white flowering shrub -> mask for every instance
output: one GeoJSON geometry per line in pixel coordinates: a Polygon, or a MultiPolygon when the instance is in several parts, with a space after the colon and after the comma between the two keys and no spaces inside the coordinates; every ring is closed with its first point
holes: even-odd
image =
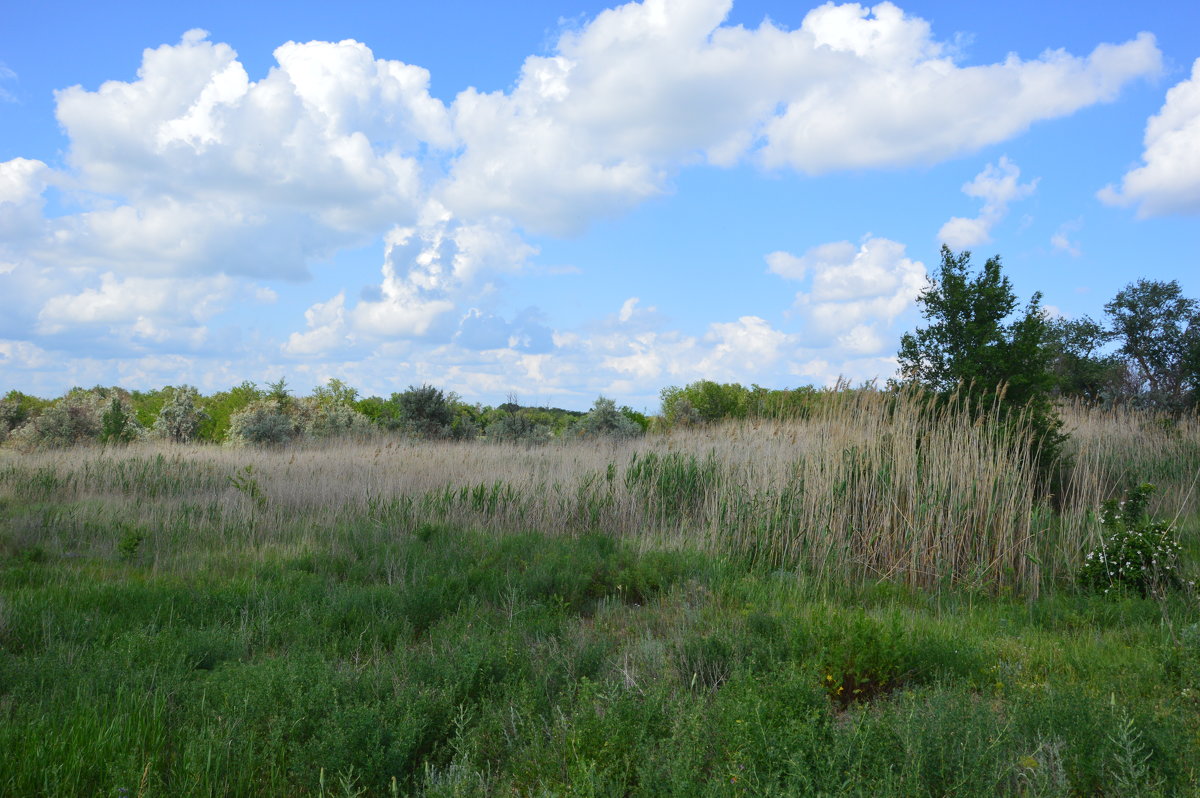
{"type": "Polygon", "coordinates": [[[195,439],[200,427],[208,418],[208,414],[197,406],[200,400],[199,392],[191,386],[184,385],[175,389],[169,401],[164,404],[153,426],[154,433],[167,440],[178,443],[188,443],[195,439]]]}
{"type": "Polygon", "coordinates": [[[571,429],[575,436],[588,438],[629,438],[641,435],[643,431],[641,426],[618,409],[612,399],[600,396],[596,400],[591,410],[576,421],[571,429]]]}
{"type": "Polygon", "coordinates": [[[16,429],[12,434],[13,441],[17,447],[26,450],[69,447],[81,443],[99,440],[102,428],[102,418],[108,406],[106,398],[96,391],[72,390],[16,429]]]}
{"type": "Polygon", "coordinates": [[[309,398],[300,400],[297,409],[297,419],[302,435],[312,439],[324,439],[350,435],[365,435],[373,429],[369,418],[346,403],[326,401],[309,398]]]}
{"type": "Polygon", "coordinates": [[[1178,569],[1181,549],[1173,525],[1167,521],[1149,519],[1147,512],[1148,501],[1154,490],[1153,484],[1144,484],[1127,491],[1124,501],[1112,499],[1104,503],[1101,509],[1101,521],[1105,534],[1100,547],[1087,553],[1078,581],[1086,588],[1107,593],[1117,589],[1128,589],[1145,595],[1181,584],[1178,569]]]}
{"type": "Polygon", "coordinates": [[[301,433],[301,427],[297,421],[280,402],[273,399],[264,399],[252,403],[230,416],[230,428],[226,438],[227,442],[233,445],[244,445],[248,444],[261,446],[282,445],[291,441],[301,433]]]}

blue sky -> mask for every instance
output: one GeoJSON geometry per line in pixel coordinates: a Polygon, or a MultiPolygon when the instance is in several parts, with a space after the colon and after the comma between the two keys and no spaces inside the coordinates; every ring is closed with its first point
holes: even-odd
{"type": "Polygon", "coordinates": [[[302,393],[333,376],[382,396],[425,381],[490,404],[515,393],[522,401],[585,409],[599,393],[652,410],[661,387],[705,378],[780,387],[891,376],[899,335],[919,323],[915,301],[943,241],[983,259],[998,253],[1021,298],[1040,290],[1052,314],[1097,316],[1119,288],[1140,277],[1180,281],[1189,296],[1200,296],[1200,4],[915,2],[874,6],[714,0],[653,0],[625,5],[539,0],[522,3],[6,3],[0,27],[0,386],[54,396],[73,385],[118,384],[135,389],[190,382],[207,391],[284,377],[302,393]]]}

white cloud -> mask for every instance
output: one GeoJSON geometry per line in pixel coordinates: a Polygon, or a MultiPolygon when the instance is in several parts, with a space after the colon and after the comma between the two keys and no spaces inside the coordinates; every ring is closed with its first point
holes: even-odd
{"type": "Polygon", "coordinates": [[[973,180],[962,187],[963,192],[968,196],[983,200],[983,205],[978,216],[974,218],[953,217],[943,225],[938,234],[939,241],[955,249],[965,249],[990,241],[990,230],[1006,216],[1009,203],[1030,196],[1036,189],[1039,178],[1024,184],[1019,183],[1020,169],[1005,157],[1001,157],[996,165],[988,164],[973,180]]]}
{"type": "Polygon", "coordinates": [[[1078,242],[1071,239],[1072,235],[1082,229],[1083,225],[1082,217],[1062,223],[1051,237],[1050,241],[1052,248],[1056,251],[1062,252],[1073,257],[1078,257],[1082,254],[1082,250],[1078,242]]]}
{"type": "Polygon", "coordinates": [[[536,251],[514,232],[510,223],[497,218],[470,224],[460,223],[441,203],[431,202],[423,210],[416,226],[395,228],[387,234],[380,299],[360,301],[353,311],[352,319],[356,328],[371,337],[422,337],[434,331],[437,323],[456,307],[456,303],[483,275],[518,271],[536,251]]]}
{"type": "Polygon", "coordinates": [[[1148,33],[1122,45],[1100,45],[1086,58],[1052,50],[1031,61],[1012,56],[999,64],[962,67],[953,62],[950,48],[934,39],[928,23],[884,2],[874,7],[826,4],[808,13],[799,30],[782,30],[768,21],[754,30],[723,25],[730,0],[645,0],[605,11],[581,29],[563,34],[552,57],[529,57],[512,93],[464,91],[451,107],[454,127],[464,146],[441,197],[461,216],[498,212],[537,232],[571,232],[667,190],[670,176],[683,165],[699,161],[726,166],[752,153],[766,165],[813,173],[942,161],[1013,137],[1037,121],[1062,116],[1096,102],[1111,101],[1127,81],[1160,71],[1160,52],[1148,33]]]}
{"type": "Polygon", "coordinates": [[[877,354],[888,343],[883,333],[901,313],[910,308],[926,282],[926,270],[922,263],[906,258],[904,245],[888,239],[868,236],[858,248],[848,242],[833,242],[814,247],[801,256],[780,257],[783,253],[771,253],[775,264],[786,263],[786,268],[773,270],[786,276],[810,281],[809,290],[797,292],[795,307],[806,327],[802,342],[805,347],[832,347],[847,355],[877,354]]]}
{"type": "Polygon", "coordinates": [[[1200,214],[1200,57],[1193,64],[1191,76],[1169,90],[1162,109],[1148,120],[1144,138],[1143,165],[1125,173],[1120,190],[1108,185],[1097,194],[1104,203],[1115,205],[1138,205],[1138,216],[1147,217],[1176,213],[1200,214]]]}
{"type": "Polygon", "coordinates": [[[2,62],[0,62],[0,102],[16,102],[17,98],[1,84],[10,81],[16,82],[17,78],[17,74],[2,62]]]}
{"type": "Polygon", "coordinates": [[[282,349],[285,354],[293,356],[304,356],[322,354],[339,348],[353,340],[345,332],[345,299],[343,291],[326,302],[313,304],[305,313],[308,330],[302,333],[292,333],[282,349]]]}
{"type": "Polygon", "coordinates": [[[191,279],[174,279],[134,277],[122,278],[110,272],[102,274],[99,288],[89,288],[74,294],[60,294],[47,299],[38,316],[38,331],[44,334],[60,333],[70,327],[98,327],[110,329],[124,329],[136,337],[160,340],[171,337],[173,331],[187,335],[204,322],[225,308],[237,293],[237,282],[226,276],[191,279]]]}
{"type": "MultiPolygon", "coordinates": [[[[925,22],[892,6],[822,5],[792,31],[767,22],[753,29],[725,24],[731,0],[647,0],[610,9],[561,37],[548,55],[529,57],[509,92],[463,91],[449,107],[429,94],[429,72],[419,67],[377,57],[359,41],[286,43],[274,50],[276,65],[262,78],[250,75],[232,48],[194,29],[175,44],[145,50],[136,79],[57,92],[57,117],[69,141],[65,171],[25,158],[0,164],[0,307],[10,326],[56,335],[104,335],[138,355],[151,341],[186,349],[198,346],[213,315],[236,300],[271,301],[277,294],[247,278],[303,279],[314,263],[384,237],[381,284],[370,298],[348,303],[345,290],[307,309],[305,327],[253,363],[281,355],[329,358],[348,347],[374,348],[363,363],[386,363],[466,385],[499,385],[508,369],[520,374],[519,391],[536,393],[711,376],[744,379],[817,361],[866,364],[886,344],[886,329],[920,288],[925,269],[887,239],[825,245],[798,257],[780,251],[766,256],[772,273],[812,283],[796,298],[805,340],[752,316],[714,323],[693,335],[650,328],[658,323],[631,296],[602,334],[547,329],[531,314],[507,320],[479,309],[502,276],[523,270],[536,252],[522,237],[526,232],[571,233],[671,190],[672,176],[689,165],[752,162],[809,173],[938,162],[1012,137],[1035,122],[1114,98],[1125,82],[1158,71],[1160,53],[1149,35],[1078,58],[1056,50],[1032,59],[963,67],[925,22]],[[62,188],[64,215],[45,218],[44,193],[51,184],[62,188]]],[[[162,374],[177,366],[148,361],[140,374],[162,374]]],[[[89,376],[102,366],[79,359],[73,373],[89,376]]],[[[986,209],[999,200],[980,188],[986,209]]]]}
{"type": "Polygon", "coordinates": [[[179,43],[145,51],[136,81],[109,81],[93,92],[77,86],[57,92],[57,115],[70,140],[69,158],[83,199],[91,192],[119,198],[117,204],[96,198],[97,208],[62,222],[53,247],[65,257],[150,274],[211,273],[304,276],[309,262],[347,246],[364,243],[398,222],[414,219],[424,191],[418,154],[423,147],[450,147],[453,143],[445,108],[428,94],[429,73],[418,67],[375,58],[367,47],[354,41],[286,43],[274,51],[278,64],[261,80],[252,82],[230,46],[207,41],[204,31],[188,31],[179,43]]]}

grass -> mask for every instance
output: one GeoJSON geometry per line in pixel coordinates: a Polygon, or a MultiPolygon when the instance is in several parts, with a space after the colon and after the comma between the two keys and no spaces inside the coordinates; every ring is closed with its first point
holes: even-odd
{"type": "Polygon", "coordinates": [[[9,558],[0,574],[3,608],[0,716],[1,792],[8,795],[295,795],[711,795],[879,794],[884,795],[1107,794],[1121,778],[1137,783],[1140,794],[1186,795],[1200,784],[1200,628],[1194,602],[1061,594],[1028,602],[884,585],[832,591],[790,572],[767,572],[697,551],[641,552],[608,536],[494,535],[436,524],[351,552],[330,547],[249,556],[233,550],[197,569],[170,570],[109,558],[9,558]]]}
{"type": "Polygon", "coordinates": [[[1155,515],[1180,513],[1181,533],[1194,575],[1197,549],[1193,479],[1200,465],[1195,424],[1147,425],[1128,415],[1072,410],[1074,463],[1061,496],[1040,499],[1012,445],[952,413],[932,428],[910,409],[866,396],[803,423],[732,426],[606,446],[592,443],[538,448],[378,440],[278,451],[206,447],[97,449],[0,458],[0,794],[17,796],[534,795],[1200,795],[1200,614],[1195,595],[1097,597],[1077,590],[1070,577],[1096,534],[1095,505],[1132,482],[1157,481],[1155,515]]]}

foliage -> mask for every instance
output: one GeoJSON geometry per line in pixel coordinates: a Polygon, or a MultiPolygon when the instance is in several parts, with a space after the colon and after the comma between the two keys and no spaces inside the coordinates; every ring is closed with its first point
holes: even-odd
{"type": "Polygon", "coordinates": [[[486,435],[489,440],[500,442],[517,442],[529,444],[545,443],[552,438],[553,433],[549,425],[542,422],[528,409],[521,408],[514,411],[500,411],[486,428],[486,435]]]}
{"type": "Polygon", "coordinates": [[[660,394],[662,402],[662,415],[669,426],[689,426],[700,423],[711,423],[723,420],[745,418],[750,406],[750,391],[742,385],[735,383],[722,384],[707,380],[700,380],[682,388],[671,386],[663,389],[660,394]]]}
{"type": "Polygon", "coordinates": [[[367,433],[372,427],[370,420],[347,401],[323,401],[319,398],[309,397],[297,403],[295,417],[301,434],[311,439],[324,439],[350,435],[359,435],[367,433]]]}
{"type": "Polygon", "coordinates": [[[212,442],[223,442],[229,434],[232,417],[237,413],[244,410],[254,403],[264,399],[264,393],[252,381],[245,381],[227,391],[218,392],[204,401],[202,405],[208,419],[201,421],[197,431],[197,439],[212,442]]]}
{"type": "Polygon", "coordinates": [[[411,386],[403,393],[392,395],[391,399],[398,412],[397,426],[407,434],[423,438],[440,438],[449,436],[454,418],[453,395],[448,396],[441,390],[426,383],[419,387],[411,386]]]}
{"type": "Polygon", "coordinates": [[[41,413],[31,418],[13,433],[14,442],[21,448],[27,449],[48,448],[60,448],[97,440],[101,431],[101,418],[103,414],[104,398],[99,392],[74,389],[44,409],[41,413]]]}
{"type": "Polygon", "coordinates": [[[238,444],[248,444],[264,446],[279,446],[291,441],[300,434],[301,428],[297,420],[284,409],[277,400],[266,398],[257,401],[231,415],[229,430],[226,437],[227,442],[238,444]]]}
{"type": "Polygon", "coordinates": [[[601,396],[596,399],[592,408],[587,414],[576,421],[572,428],[574,434],[581,437],[596,438],[606,437],[619,439],[634,437],[643,433],[643,427],[621,410],[617,410],[614,400],[601,396]]]}
{"type": "Polygon", "coordinates": [[[1147,506],[1155,486],[1148,483],[1127,490],[1125,500],[1109,499],[1101,508],[1101,524],[1107,534],[1100,547],[1088,553],[1079,576],[1080,583],[1086,588],[1107,593],[1114,589],[1129,589],[1144,595],[1161,593],[1164,589],[1180,585],[1179,566],[1181,548],[1173,523],[1162,520],[1153,520],[1148,517],[1147,506]]]}
{"type": "Polygon", "coordinates": [[[102,443],[124,445],[130,443],[137,439],[144,430],[138,422],[136,417],[119,397],[113,395],[101,417],[101,426],[99,438],[102,443]]]}
{"type": "Polygon", "coordinates": [[[1055,393],[1060,396],[1080,399],[1089,404],[1110,404],[1122,396],[1125,371],[1123,362],[1115,354],[1102,354],[1102,350],[1114,337],[1113,333],[1089,317],[1085,316],[1079,319],[1058,318],[1047,321],[1048,346],[1051,354],[1049,366],[1056,380],[1055,393]]]}
{"type": "Polygon", "coordinates": [[[1192,400],[1200,384],[1200,303],[1193,299],[1185,298],[1177,281],[1164,282],[1140,279],[1121,290],[1105,307],[1113,321],[1114,333],[1121,342],[1120,353],[1127,357],[1134,383],[1149,404],[1170,410],[1179,410],[1192,400]]]}
{"type": "Polygon", "coordinates": [[[10,390],[0,401],[0,442],[4,441],[11,433],[31,419],[50,403],[16,390],[10,390]]]}
{"type": "Polygon", "coordinates": [[[971,273],[970,251],[955,254],[943,244],[939,273],[918,296],[922,317],[930,324],[902,336],[898,357],[900,374],[906,382],[921,385],[944,396],[962,388],[969,391],[977,408],[999,407],[1003,417],[1024,417],[1033,430],[1041,464],[1045,467],[1055,459],[1065,439],[1060,433],[1061,422],[1050,398],[1056,380],[1050,371],[1049,324],[1040,304],[1042,295],[1035,292],[1022,312],[1017,313],[1017,301],[1009,279],[1003,275],[999,256],[989,258],[978,276],[971,273]]]}
{"type": "Polygon", "coordinates": [[[162,406],[153,425],[154,432],[162,438],[177,443],[188,443],[196,439],[201,426],[209,419],[208,415],[199,405],[202,398],[194,387],[184,385],[170,390],[170,397],[162,406]]]}

